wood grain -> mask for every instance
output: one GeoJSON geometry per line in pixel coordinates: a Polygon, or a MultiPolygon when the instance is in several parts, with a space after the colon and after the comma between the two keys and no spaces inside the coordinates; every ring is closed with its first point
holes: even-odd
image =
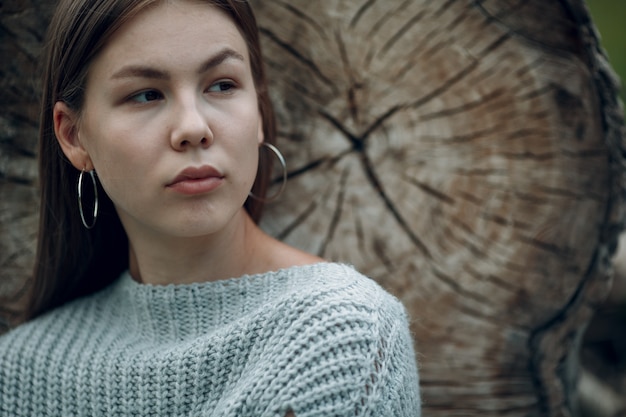
{"type": "Polygon", "coordinates": [[[263,1],[256,1],[275,102],[280,118],[280,141],[292,171],[286,197],[270,209],[263,226],[287,242],[333,260],[352,263],[401,298],[412,315],[422,379],[422,391],[427,415],[569,415],[575,408],[578,339],[597,302],[604,297],[609,286],[606,265],[608,251],[620,222],[616,144],[607,144],[607,130],[619,131],[619,122],[609,130],[605,116],[606,99],[616,91],[599,89],[593,33],[576,14],[585,10],[567,2],[513,1],[334,1],[328,8],[304,1],[263,1]]]}

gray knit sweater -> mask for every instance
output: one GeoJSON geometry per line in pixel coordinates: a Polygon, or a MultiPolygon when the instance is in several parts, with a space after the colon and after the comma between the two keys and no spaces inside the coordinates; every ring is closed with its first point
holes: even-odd
{"type": "Polygon", "coordinates": [[[181,285],[155,286],[136,283],[127,273],[103,291],[69,303],[0,337],[0,417],[37,416],[158,416],[283,417],[290,409],[297,417],[330,416],[414,417],[421,415],[417,370],[405,312],[401,304],[372,281],[344,264],[321,263],[268,273],[215,282],[181,285]]]}

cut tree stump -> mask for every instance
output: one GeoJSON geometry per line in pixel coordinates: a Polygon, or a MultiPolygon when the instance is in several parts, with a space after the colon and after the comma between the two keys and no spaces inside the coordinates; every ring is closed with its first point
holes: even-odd
{"type": "MultiPolygon", "coordinates": [[[[429,1],[423,0],[254,0],[279,124],[278,144],[289,165],[289,185],[282,199],[268,206],[262,227],[286,242],[335,261],[351,263],[402,300],[411,316],[420,366],[424,416],[577,416],[578,346],[586,324],[610,288],[610,261],[619,231],[623,228],[624,120],[616,94],[618,84],[603,55],[586,7],[581,0],[540,1],[486,0],[429,1]]],[[[22,286],[31,270],[36,222],[35,168],[36,106],[35,62],[52,0],[37,3],[10,1],[0,5],[0,95],[0,292],[10,295],[22,286]]]]}
{"type": "Polygon", "coordinates": [[[622,113],[616,101],[616,84],[601,52],[584,3],[571,1],[336,1],[320,3],[303,0],[255,0],[275,105],[279,116],[280,144],[291,170],[285,198],[271,206],[262,225],[287,242],[333,260],[352,263],[402,299],[411,314],[421,372],[425,416],[524,416],[537,415],[564,416],[576,414],[577,347],[586,323],[609,289],[608,260],[623,221],[622,113]]]}

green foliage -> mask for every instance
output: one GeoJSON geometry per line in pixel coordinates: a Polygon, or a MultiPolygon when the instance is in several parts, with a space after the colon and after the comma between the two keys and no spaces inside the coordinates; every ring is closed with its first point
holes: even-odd
{"type": "Polygon", "coordinates": [[[587,4],[589,8],[594,22],[601,35],[601,43],[608,55],[611,64],[622,80],[621,98],[624,102],[626,98],[624,87],[626,80],[626,0],[587,0],[587,4]]]}

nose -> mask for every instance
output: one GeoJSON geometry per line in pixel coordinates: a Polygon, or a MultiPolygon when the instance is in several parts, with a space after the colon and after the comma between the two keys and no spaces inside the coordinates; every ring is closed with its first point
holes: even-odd
{"type": "Polygon", "coordinates": [[[206,109],[202,109],[202,103],[194,98],[188,98],[176,104],[176,109],[173,113],[172,118],[173,118],[171,136],[171,145],[175,150],[180,151],[193,147],[208,148],[213,142],[213,133],[209,126],[206,109]]]}

